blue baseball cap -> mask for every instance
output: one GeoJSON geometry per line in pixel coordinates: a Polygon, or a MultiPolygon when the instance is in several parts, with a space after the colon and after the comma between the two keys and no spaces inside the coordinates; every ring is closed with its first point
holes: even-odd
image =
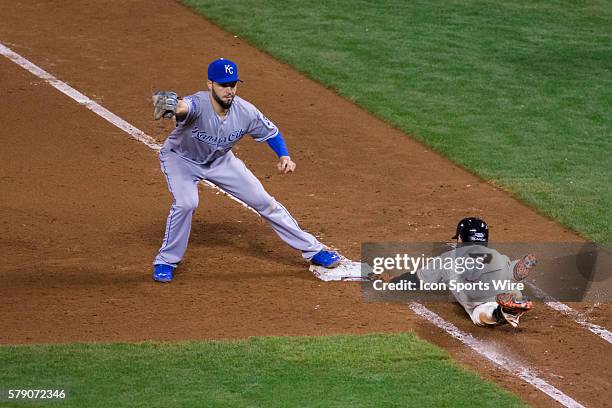
{"type": "Polygon", "coordinates": [[[234,82],[241,81],[238,76],[238,69],[236,64],[232,61],[222,58],[220,58],[210,63],[208,67],[208,79],[214,82],[219,83],[229,83],[234,82]]]}

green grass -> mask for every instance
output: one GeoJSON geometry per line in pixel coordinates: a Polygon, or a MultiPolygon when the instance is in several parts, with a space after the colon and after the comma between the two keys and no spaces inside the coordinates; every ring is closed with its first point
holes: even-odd
{"type": "Polygon", "coordinates": [[[37,404],[18,403],[13,406],[110,407],[255,407],[394,407],[447,407],[468,406],[472,407],[525,406],[517,398],[457,366],[445,352],[409,334],[346,336],[291,338],[251,338],[244,341],[173,343],[41,345],[0,347],[0,388],[26,388],[67,387],[70,396],[65,402],[37,404]]]}
{"type": "Polygon", "coordinates": [[[487,180],[492,180],[545,213],[597,242],[612,242],[611,183],[612,165],[612,3],[608,1],[391,1],[236,0],[229,3],[217,0],[182,0],[209,18],[353,101],[409,133],[487,180]]]}

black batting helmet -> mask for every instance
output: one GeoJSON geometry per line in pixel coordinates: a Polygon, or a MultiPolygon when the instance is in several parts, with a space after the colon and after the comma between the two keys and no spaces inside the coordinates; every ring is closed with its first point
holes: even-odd
{"type": "Polygon", "coordinates": [[[473,218],[465,218],[459,221],[457,227],[455,236],[452,237],[452,239],[456,239],[461,238],[461,242],[488,242],[488,226],[485,221],[478,218],[473,218]]]}

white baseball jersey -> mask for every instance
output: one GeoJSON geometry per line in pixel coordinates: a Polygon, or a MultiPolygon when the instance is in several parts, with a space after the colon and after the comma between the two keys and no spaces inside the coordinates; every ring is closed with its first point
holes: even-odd
{"type": "Polygon", "coordinates": [[[468,311],[483,303],[490,302],[495,302],[495,297],[498,293],[507,292],[516,292],[516,290],[496,289],[495,285],[506,281],[506,288],[511,283],[517,283],[512,272],[518,260],[511,261],[508,256],[501,254],[497,251],[486,246],[476,245],[466,245],[444,253],[438,257],[444,260],[453,260],[470,258],[475,259],[481,259],[483,263],[476,263],[467,268],[460,268],[456,266],[464,263],[451,262],[431,263],[429,267],[418,270],[417,275],[421,281],[432,283],[442,282],[447,283],[453,282],[466,285],[468,289],[457,290],[449,287],[450,291],[458,302],[464,306],[468,311]],[[440,269],[439,264],[449,265],[440,269]]]}

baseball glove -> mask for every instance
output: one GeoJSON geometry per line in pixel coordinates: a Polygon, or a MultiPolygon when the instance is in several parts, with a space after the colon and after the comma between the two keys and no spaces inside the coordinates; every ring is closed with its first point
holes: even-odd
{"type": "Polygon", "coordinates": [[[175,113],[177,108],[178,102],[178,95],[174,92],[163,91],[155,92],[152,98],[154,110],[153,114],[155,120],[159,120],[162,117],[167,118],[171,118],[175,113]]]}
{"type": "Polygon", "coordinates": [[[534,254],[528,254],[523,257],[519,262],[517,262],[513,270],[513,274],[516,281],[521,281],[526,278],[529,274],[530,270],[537,265],[537,260],[534,254]]]}
{"type": "Polygon", "coordinates": [[[498,323],[508,323],[513,327],[518,327],[520,317],[525,313],[533,309],[533,303],[526,298],[522,298],[510,293],[501,293],[496,296],[496,300],[499,306],[495,313],[498,323]]]}

